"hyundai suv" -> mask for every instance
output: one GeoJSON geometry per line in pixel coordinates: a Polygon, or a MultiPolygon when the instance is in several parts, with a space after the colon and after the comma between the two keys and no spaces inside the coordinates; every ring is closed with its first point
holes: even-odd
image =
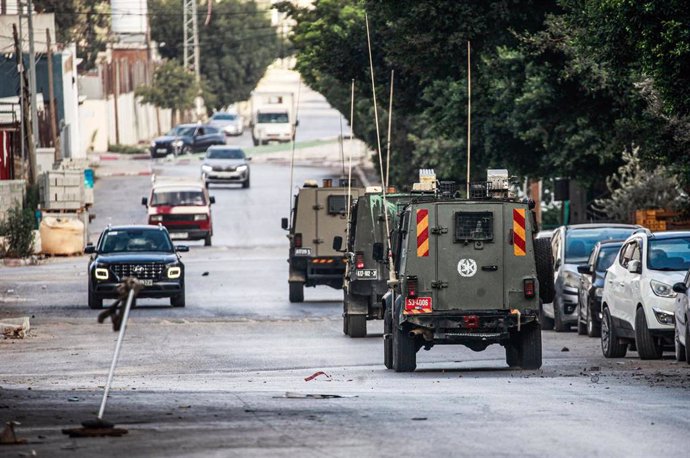
{"type": "Polygon", "coordinates": [[[117,287],[126,277],[135,277],[143,283],[143,288],[137,295],[141,298],[170,298],[172,307],[185,307],[184,265],[178,253],[189,251],[187,246],[174,246],[166,229],[162,226],[109,226],[101,235],[96,245],[88,244],[84,252],[91,255],[88,267],[88,307],[94,309],[103,308],[103,299],[114,299],[118,297],[117,287]]]}
{"type": "Polygon", "coordinates": [[[673,285],[684,280],[686,273],[690,267],[690,231],[666,232],[651,233],[645,230],[639,230],[627,239],[621,249],[617,259],[607,271],[602,301],[603,313],[601,335],[601,343],[604,356],[608,358],[625,356],[628,349],[636,349],[641,359],[656,359],[661,358],[663,350],[673,347],[675,299],[678,293],[673,289],[673,285]]]}

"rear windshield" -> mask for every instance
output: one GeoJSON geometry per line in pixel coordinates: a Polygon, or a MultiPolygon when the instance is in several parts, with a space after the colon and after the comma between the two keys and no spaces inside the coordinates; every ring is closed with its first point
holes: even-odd
{"type": "Polygon", "coordinates": [[[346,214],[347,196],[343,195],[332,195],[328,197],[328,213],[332,215],[335,214],[346,214]]]}
{"type": "Polygon", "coordinates": [[[616,258],[620,248],[620,246],[611,246],[600,249],[599,253],[595,268],[596,271],[602,273],[604,272],[612,265],[616,258]]]}
{"type": "Polygon", "coordinates": [[[169,238],[165,231],[157,229],[141,229],[139,230],[112,230],[104,234],[99,252],[104,253],[131,252],[172,252],[173,248],[169,238]]]}
{"type": "Polygon", "coordinates": [[[637,228],[595,228],[591,229],[579,229],[567,231],[566,236],[565,262],[571,264],[582,264],[586,263],[596,243],[601,241],[626,239],[637,228]]]}
{"type": "Polygon", "coordinates": [[[665,271],[685,271],[690,269],[690,236],[684,237],[664,239],[650,239],[648,246],[648,257],[647,264],[649,269],[665,271]]]}
{"type": "Polygon", "coordinates": [[[162,190],[160,191],[154,191],[151,201],[151,206],[203,206],[207,205],[206,199],[202,190],[179,190],[175,191],[171,190],[162,190]]]}
{"type": "Polygon", "coordinates": [[[236,119],[236,115],[227,113],[217,113],[212,116],[213,121],[214,120],[223,120],[232,121],[236,119]]]}
{"type": "Polygon", "coordinates": [[[246,154],[240,149],[209,149],[207,152],[207,158],[212,159],[244,159],[246,154]]]}
{"type": "Polygon", "coordinates": [[[289,118],[287,113],[258,113],[258,123],[289,123],[289,118]]]}
{"type": "Polygon", "coordinates": [[[493,240],[493,212],[455,212],[455,242],[476,241],[489,241],[493,240]]]}

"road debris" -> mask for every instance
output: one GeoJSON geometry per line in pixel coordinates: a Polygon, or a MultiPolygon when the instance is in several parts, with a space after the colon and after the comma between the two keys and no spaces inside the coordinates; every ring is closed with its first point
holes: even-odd
{"type": "Polygon", "coordinates": [[[7,445],[17,445],[26,444],[27,440],[22,438],[18,438],[15,432],[14,427],[21,424],[18,422],[10,421],[5,424],[5,427],[0,435],[0,444],[7,445]]]}
{"type": "Polygon", "coordinates": [[[320,376],[326,376],[329,380],[331,377],[331,376],[322,371],[318,371],[313,374],[309,376],[304,379],[307,383],[308,382],[315,379],[320,376]]]}
{"type": "Polygon", "coordinates": [[[209,276],[209,272],[207,271],[206,271],[202,273],[202,276],[209,276]]]}
{"type": "Polygon", "coordinates": [[[23,339],[30,330],[30,326],[29,317],[23,317],[21,318],[12,318],[4,319],[0,323],[0,330],[5,338],[12,339],[23,339]]]}
{"type": "Polygon", "coordinates": [[[354,395],[350,396],[331,394],[319,394],[303,393],[291,392],[287,392],[282,396],[275,396],[274,398],[300,399],[332,399],[358,397],[354,395]]]}
{"type": "Polygon", "coordinates": [[[568,352],[570,351],[569,348],[564,346],[561,350],[561,352],[568,352]]]}

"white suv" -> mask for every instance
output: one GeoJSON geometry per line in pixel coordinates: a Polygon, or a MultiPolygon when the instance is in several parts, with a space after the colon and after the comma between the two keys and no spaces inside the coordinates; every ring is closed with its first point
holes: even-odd
{"type": "Polygon", "coordinates": [[[625,356],[629,345],[631,349],[636,349],[641,359],[657,359],[661,357],[663,349],[673,349],[674,325],[674,300],[677,294],[672,288],[675,283],[683,281],[684,277],[690,266],[690,231],[652,233],[645,230],[638,230],[626,240],[619,252],[617,259],[607,271],[602,300],[602,324],[601,343],[604,356],[610,358],[625,356]]]}

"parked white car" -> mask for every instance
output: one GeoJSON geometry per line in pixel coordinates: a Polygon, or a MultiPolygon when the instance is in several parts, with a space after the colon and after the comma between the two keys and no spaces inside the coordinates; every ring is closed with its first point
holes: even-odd
{"type": "Polygon", "coordinates": [[[690,299],[688,296],[690,293],[690,270],[685,276],[684,280],[673,285],[673,291],[677,293],[675,312],[675,352],[677,361],[685,361],[690,364],[690,299]]]}
{"type": "Polygon", "coordinates": [[[619,252],[617,259],[607,271],[602,300],[602,322],[601,343],[604,356],[608,358],[624,357],[628,349],[636,349],[641,359],[659,359],[665,349],[673,350],[675,333],[674,326],[675,299],[677,294],[673,289],[673,285],[683,280],[690,266],[690,231],[666,232],[652,233],[646,230],[638,230],[626,240],[619,252]]]}

